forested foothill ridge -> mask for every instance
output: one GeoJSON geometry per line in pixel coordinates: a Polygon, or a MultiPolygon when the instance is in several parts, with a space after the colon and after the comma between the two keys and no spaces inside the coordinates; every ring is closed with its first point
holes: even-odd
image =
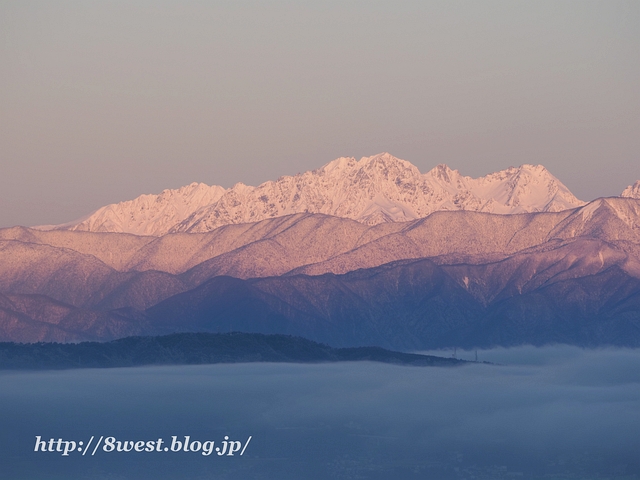
{"type": "Polygon", "coordinates": [[[108,342],[58,343],[32,343],[28,344],[0,343],[0,369],[12,370],[31,369],[109,368],[160,365],[198,365],[228,363],[272,362],[287,363],[318,363],[364,361],[410,366],[455,366],[471,363],[454,358],[396,352],[376,347],[334,348],[302,338],[283,335],[268,335],[235,332],[231,333],[182,333],[156,337],[129,337],[108,342]]]}

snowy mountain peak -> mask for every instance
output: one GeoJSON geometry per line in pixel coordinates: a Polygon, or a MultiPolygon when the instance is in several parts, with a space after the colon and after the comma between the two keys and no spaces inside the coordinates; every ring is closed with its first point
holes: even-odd
{"type": "Polygon", "coordinates": [[[295,213],[321,213],[355,220],[369,225],[418,219],[438,210],[467,210],[503,214],[563,210],[584,205],[542,165],[525,165],[510,168],[475,179],[461,174],[442,163],[423,175],[413,164],[387,153],[357,159],[350,157],[341,157],[315,170],[266,182],[256,187],[239,183],[227,190],[221,187],[194,183],[176,190],[166,190],[158,195],[144,195],[133,200],[103,207],[81,222],[58,227],[82,230],[124,232],[153,235],[162,235],[168,232],[207,232],[223,225],[253,222],[295,213]]]}
{"type": "Polygon", "coordinates": [[[639,180],[634,183],[634,184],[629,186],[622,192],[621,197],[625,197],[629,198],[640,199],[640,180],[639,180]]]}
{"type": "Polygon", "coordinates": [[[393,167],[397,168],[418,169],[409,162],[405,160],[400,159],[386,152],[382,153],[368,157],[364,157],[358,162],[364,166],[375,166],[385,168],[393,167]]]}
{"type": "Polygon", "coordinates": [[[460,175],[457,170],[453,170],[445,164],[439,164],[426,174],[445,183],[452,183],[459,179],[460,175]]]}
{"type": "Polygon", "coordinates": [[[353,166],[357,161],[352,157],[340,157],[326,164],[318,170],[326,173],[330,173],[336,171],[342,171],[353,166]]]}
{"type": "Polygon", "coordinates": [[[63,229],[100,232],[113,232],[130,233],[140,235],[163,235],[176,224],[184,220],[196,210],[204,206],[212,204],[219,200],[226,191],[222,186],[209,186],[203,183],[194,183],[175,189],[167,189],[158,194],[144,194],[132,200],[105,206],[97,210],[89,216],[75,223],[64,225],[63,229]]]}

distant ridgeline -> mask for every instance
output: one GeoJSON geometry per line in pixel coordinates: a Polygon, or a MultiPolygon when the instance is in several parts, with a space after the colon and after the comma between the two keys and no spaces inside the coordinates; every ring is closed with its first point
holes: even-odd
{"type": "Polygon", "coordinates": [[[196,185],[102,208],[81,223],[37,229],[19,227],[0,229],[0,341],[31,342],[107,341],[132,336],[153,336],[184,332],[241,332],[294,335],[337,347],[377,346],[397,350],[412,351],[459,346],[464,348],[558,343],[585,346],[616,345],[640,348],[640,182],[626,189],[621,197],[601,198],[584,204],[542,166],[523,165],[473,180],[441,165],[423,175],[410,163],[385,154],[360,160],[338,159],[317,170],[252,187],[239,184],[229,190],[196,185]]]}
{"type": "Polygon", "coordinates": [[[367,225],[415,220],[441,210],[462,210],[504,214],[531,212],[556,212],[585,205],[542,165],[525,165],[513,167],[478,178],[464,176],[442,163],[423,175],[412,163],[384,153],[358,160],[354,158],[339,158],[318,169],[264,183],[256,187],[239,183],[229,189],[197,183],[174,190],[166,190],[157,195],[142,195],[132,200],[104,206],[81,220],[61,225],[47,226],[40,228],[105,232],[112,232],[159,236],[177,232],[204,233],[225,225],[249,223],[299,213],[317,213],[351,219],[367,225]]]}
{"type": "Polygon", "coordinates": [[[25,344],[9,343],[0,343],[0,369],[57,369],[126,367],[150,365],[192,365],[226,363],[267,362],[309,363],[355,361],[370,361],[401,365],[424,366],[456,366],[467,362],[451,358],[395,352],[376,347],[343,348],[337,349],[301,338],[283,335],[271,335],[236,333],[217,334],[203,333],[185,333],[156,337],[129,337],[105,343],[85,342],[76,344],[44,343],[25,344]]]}

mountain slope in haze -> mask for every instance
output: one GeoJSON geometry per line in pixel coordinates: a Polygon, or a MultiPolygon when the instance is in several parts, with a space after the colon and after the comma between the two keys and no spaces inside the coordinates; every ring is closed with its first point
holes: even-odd
{"type": "Polygon", "coordinates": [[[409,258],[448,256],[448,261],[469,262],[471,257],[478,257],[472,263],[506,257],[522,250],[543,245],[555,239],[567,240],[581,237],[592,238],[604,241],[640,260],[640,200],[613,197],[597,199],[580,208],[554,213],[507,215],[494,215],[471,212],[436,212],[424,219],[404,224],[401,229],[360,244],[354,249],[317,264],[310,264],[291,270],[290,274],[299,273],[317,275],[328,272],[345,273],[360,268],[373,266],[409,258]]]}
{"type": "Polygon", "coordinates": [[[438,165],[424,175],[411,163],[385,153],[357,160],[353,158],[339,158],[318,169],[293,176],[288,176],[253,187],[239,183],[227,190],[221,187],[193,184],[177,190],[167,190],[159,195],[144,195],[133,200],[103,207],[81,221],[50,228],[103,232],[120,232],[159,236],[169,232],[207,232],[224,225],[246,223],[298,213],[320,213],[355,220],[367,225],[415,220],[441,210],[452,211],[463,210],[503,214],[530,212],[555,212],[583,205],[563,184],[542,166],[525,165],[508,169],[475,179],[465,176],[445,165],[438,165]]]}
{"type": "Polygon", "coordinates": [[[120,234],[109,233],[62,230],[43,230],[23,227],[0,228],[0,240],[21,242],[25,244],[46,245],[54,248],[70,250],[85,255],[89,255],[94,257],[115,270],[124,271],[130,270],[127,265],[132,262],[132,258],[147,244],[157,239],[157,237],[118,233],[120,234]]]}
{"type": "Polygon", "coordinates": [[[243,332],[292,334],[337,346],[375,345],[405,350],[462,346],[507,346],[525,343],[542,344],[556,342],[587,346],[606,345],[640,346],[640,279],[629,274],[624,267],[629,258],[606,243],[595,239],[578,238],[568,241],[558,240],[493,262],[470,264],[448,263],[442,258],[404,260],[344,274],[299,275],[246,279],[216,276],[194,288],[172,296],[143,311],[127,308],[106,311],[65,305],[43,296],[13,294],[0,296],[0,340],[51,341],[105,340],[132,335],[161,335],[176,332],[243,332]]]}
{"type": "Polygon", "coordinates": [[[302,274],[345,273],[401,260],[431,258],[438,264],[486,264],[511,258],[527,251],[552,256],[559,242],[576,260],[565,265],[569,269],[581,258],[601,267],[611,265],[609,259],[630,275],[640,277],[638,262],[640,258],[640,201],[627,198],[610,198],[597,200],[577,209],[554,213],[499,215],[464,211],[452,212],[436,212],[424,219],[367,226],[355,221],[318,214],[299,214],[266,220],[252,224],[228,225],[204,234],[169,234],[162,237],[144,237],[125,234],[60,231],[45,232],[22,228],[0,229],[0,293],[43,295],[75,307],[105,310],[128,307],[145,309],[169,297],[194,288],[213,277],[222,275],[244,278],[302,274]]]}
{"type": "Polygon", "coordinates": [[[359,268],[365,268],[405,258],[416,258],[458,254],[462,256],[498,254],[505,255],[546,242],[554,238],[568,239],[578,236],[588,236],[621,245],[625,242],[631,254],[640,242],[639,216],[640,202],[634,199],[613,197],[595,200],[580,208],[554,213],[495,215],[466,211],[451,212],[439,211],[417,221],[388,223],[368,226],[352,220],[317,214],[296,214],[248,224],[227,225],[203,234],[168,234],[161,237],[70,231],[41,231],[19,227],[0,229],[0,239],[67,249],[95,257],[108,266],[121,272],[156,270],[177,275],[194,268],[240,277],[279,275],[300,268],[298,273],[317,274],[327,272],[342,273],[359,268]]]}
{"type": "Polygon", "coordinates": [[[183,282],[180,278],[167,273],[153,270],[142,272],[118,272],[93,256],[79,253],[68,248],[56,248],[49,245],[0,240],[0,293],[44,295],[57,301],[80,308],[93,308],[108,309],[128,306],[141,309],[148,307],[167,297],[194,287],[183,282]]]}
{"type": "Polygon", "coordinates": [[[0,340],[40,341],[107,340],[132,335],[196,331],[227,332],[233,330],[300,335],[336,346],[371,345],[404,349],[559,342],[581,345],[617,345],[640,346],[640,200],[627,197],[601,198],[569,210],[504,215],[463,210],[435,212],[420,220],[371,224],[324,214],[300,213],[243,224],[225,225],[207,233],[173,233],[158,237],[117,233],[56,230],[43,231],[17,227],[0,231],[0,340]]]}
{"type": "Polygon", "coordinates": [[[149,330],[144,318],[139,316],[135,318],[120,315],[116,312],[107,312],[96,310],[78,308],[55,300],[43,295],[24,295],[0,294],[0,340],[8,340],[18,342],[74,342],[86,340],[105,340],[138,334],[145,330],[149,330]]]}
{"type": "Polygon", "coordinates": [[[458,346],[473,347],[512,346],[522,344],[564,343],[584,346],[611,345],[640,347],[640,281],[614,265],[591,274],[588,267],[583,272],[539,278],[534,273],[527,288],[518,289],[509,282],[509,275],[524,280],[532,271],[520,273],[510,265],[495,265],[490,270],[483,265],[459,267],[438,265],[429,259],[402,262],[340,275],[274,277],[244,280],[227,277],[215,277],[197,288],[170,298],[146,311],[145,317],[152,331],[161,334],[183,331],[282,333],[296,335],[337,346],[375,345],[404,350],[412,350],[458,346]],[[481,286],[493,291],[491,297],[484,299],[473,290],[472,282],[493,284],[481,286]]]}

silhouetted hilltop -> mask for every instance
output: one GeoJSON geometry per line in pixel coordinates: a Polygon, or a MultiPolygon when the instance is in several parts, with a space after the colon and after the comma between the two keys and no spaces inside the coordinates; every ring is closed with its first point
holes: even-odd
{"type": "Polygon", "coordinates": [[[182,333],[153,337],[129,337],[104,343],[84,342],[75,344],[47,343],[20,344],[16,343],[0,343],[0,369],[54,369],[126,367],[149,365],[188,365],[226,363],[266,362],[307,363],[351,361],[371,361],[394,364],[418,366],[450,366],[459,365],[466,362],[450,358],[396,352],[377,347],[334,348],[299,337],[294,336],[235,333],[182,333]]]}

